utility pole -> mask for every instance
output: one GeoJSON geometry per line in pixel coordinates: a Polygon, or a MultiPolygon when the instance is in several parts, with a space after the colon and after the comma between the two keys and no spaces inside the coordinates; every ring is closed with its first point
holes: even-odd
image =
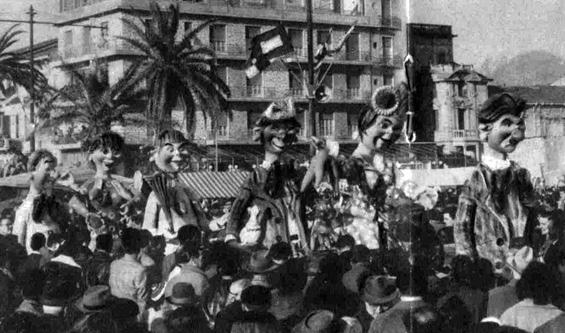
{"type": "Polygon", "coordinates": [[[29,66],[30,70],[30,92],[29,90],[30,98],[30,122],[32,125],[32,132],[29,136],[30,144],[30,152],[35,151],[35,114],[34,116],[35,108],[35,95],[34,86],[35,82],[34,77],[34,32],[33,28],[34,26],[34,17],[36,13],[32,5],[30,5],[30,10],[25,14],[29,14],[30,38],[29,66]]]}
{"type": "Polygon", "coordinates": [[[308,90],[307,94],[308,98],[308,118],[309,124],[310,136],[316,136],[316,115],[314,109],[315,104],[314,93],[314,61],[313,38],[313,31],[312,8],[312,0],[307,0],[307,33],[308,43],[307,47],[308,57],[308,90]]]}

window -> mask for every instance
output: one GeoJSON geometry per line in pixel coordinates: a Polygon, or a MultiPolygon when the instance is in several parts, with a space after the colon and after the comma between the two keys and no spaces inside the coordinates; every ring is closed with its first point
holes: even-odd
{"type": "Polygon", "coordinates": [[[225,44],[226,36],[226,29],[225,25],[212,25],[210,28],[210,44],[213,49],[218,52],[225,52],[226,48],[226,42],[225,44]]]}
{"type": "Polygon", "coordinates": [[[153,22],[153,20],[151,19],[145,19],[144,21],[145,29],[146,29],[152,26],[153,22]]]}
{"type": "Polygon", "coordinates": [[[347,98],[350,99],[354,99],[359,97],[360,80],[360,76],[357,74],[348,74],[346,78],[347,92],[347,98]]]}
{"type": "Polygon", "coordinates": [[[333,113],[320,113],[320,135],[325,137],[330,136],[330,137],[334,135],[334,120],[333,113]]]}
{"type": "Polygon", "coordinates": [[[214,131],[217,130],[217,132],[212,134],[215,135],[217,134],[218,137],[224,137],[224,138],[228,136],[228,116],[226,112],[221,112],[217,114],[216,123],[216,127],[211,129],[214,131]]]}
{"type": "Polygon", "coordinates": [[[247,50],[251,49],[251,42],[253,38],[261,33],[261,28],[257,26],[246,26],[245,29],[246,48],[247,50]]]}
{"type": "Polygon", "coordinates": [[[192,26],[192,22],[188,21],[185,21],[183,24],[183,28],[184,34],[185,34],[191,30],[192,26]]]}
{"type": "Polygon", "coordinates": [[[333,11],[334,9],[334,0],[313,0],[313,8],[317,10],[328,11],[333,11]]]}
{"type": "Polygon", "coordinates": [[[392,37],[384,36],[382,37],[383,53],[383,58],[388,59],[392,59],[393,57],[393,39],[392,37]]]}
{"type": "Polygon", "coordinates": [[[258,97],[263,95],[262,82],[262,75],[261,73],[250,79],[246,79],[247,92],[247,96],[250,97],[258,97]]]}
{"type": "Polygon", "coordinates": [[[101,36],[105,41],[108,37],[108,22],[106,21],[100,23],[101,29],[101,36]]]}
{"type": "Polygon", "coordinates": [[[91,28],[89,27],[83,27],[82,34],[82,41],[83,51],[82,49],[83,54],[88,54],[91,50],[91,40],[92,42],[91,33],[91,28]]]}
{"type": "Polygon", "coordinates": [[[290,70],[289,73],[289,85],[290,93],[294,96],[302,96],[303,94],[302,77],[302,73],[298,70],[290,70]]]}
{"type": "Polygon", "coordinates": [[[465,82],[459,82],[457,85],[457,96],[462,97],[467,97],[467,87],[465,82]]]}
{"type": "Polygon", "coordinates": [[[355,33],[352,33],[346,41],[345,49],[346,51],[346,59],[349,60],[359,60],[359,35],[355,33]]]}
{"type": "Polygon", "coordinates": [[[389,0],[381,0],[381,4],[382,16],[384,18],[390,19],[391,15],[392,15],[391,6],[391,1],[389,0]]]}
{"type": "Polygon", "coordinates": [[[387,86],[391,86],[394,85],[394,81],[393,76],[389,74],[385,74],[384,76],[383,74],[383,85],[387,86]]]}
{"type": "Polygon", "coordinates": [[[221,79],[227,84],[228,82],[228,74],[227,67],[222,66],[217,68],[217,76],[221,79]]]}
{"type": "Polygon", "coordinates": [[[64,32],[64,56],[67,57],[72,56],[73,42],[73,35],[72,30],[69,30],[64,32]]]}
{"type": "Polygon", "coordinates": [[[305,50],[303,47],[303,30],[297,29],[289,29],[289,38],[290,36],[292,46],[297,55],[302,56],[306,54],[305,50]]]}
{"type": "Polygon", "coordinates": [[[331,35],[329,31],[327,30],[318,30],[317,33],[317,43],[319,44],[328,43],[328,45],[330,45],[332,41],[331,40],[331,35]]]}
{"type": "Polygon", "coordinates": [[[348,113],[347,116],[348,136],[352,138],[354,133],[357,132],[358,128],[358,123],[359,115],[356,113],[348,113]]]}
{"type": "Polygon", "coordinates": [[[457,112],[457,129],[459,130],[463,130],[465,129],[465,125],[466,109],[462,108],[459,108],[457,112]]]}

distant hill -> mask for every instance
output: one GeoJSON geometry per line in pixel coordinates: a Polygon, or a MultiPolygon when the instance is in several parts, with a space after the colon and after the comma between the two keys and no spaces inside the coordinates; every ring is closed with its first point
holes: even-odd
{"type": "Polygon", "coordinates": [[[502,86],[521,86],[544,85],[549,85],[565,76],[565,60],[546,51],[532,51],[520,54],[508,60],[502,59],[496,61],[490,66],[490,70],[484,74],[495,80],[494,84],[502,86]]]}

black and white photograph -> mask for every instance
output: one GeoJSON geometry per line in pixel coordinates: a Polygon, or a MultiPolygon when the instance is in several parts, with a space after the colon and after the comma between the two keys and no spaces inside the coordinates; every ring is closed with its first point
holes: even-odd
{"type": "Polygon", "coordinates": [[[565,333],[565,0],[0,0],[0,333],[565,333]]]}

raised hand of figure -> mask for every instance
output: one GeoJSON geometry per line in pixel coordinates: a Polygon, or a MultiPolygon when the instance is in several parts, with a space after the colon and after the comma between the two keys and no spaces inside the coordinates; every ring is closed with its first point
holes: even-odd
{"type": "MultiPolygon", "coordinates": [[[[303,179],[301,187],[301,192],[303,192],[311,185],[317,188],[322,181],[324,176],[327,172],[336,173],[338,169],[333,165],[328,163],[332,162],[332,157],[337,157],[339,150],[339,146],[336,142],[328,141],[314,137],[313,136],[311,144],[315,153],[311,160],[309,167],[303,179]]],[[[337,174],[332,175],[337,177],[337,174]]]]}

